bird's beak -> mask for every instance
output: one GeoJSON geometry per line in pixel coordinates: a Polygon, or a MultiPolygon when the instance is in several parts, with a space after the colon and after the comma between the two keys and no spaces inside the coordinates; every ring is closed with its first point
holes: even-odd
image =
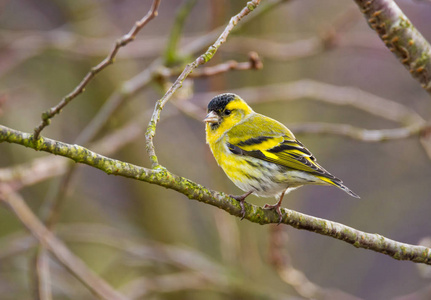
{"type": "Polygon", "coordinates": [[[218,123],[220,122],[220,118],[214,111],[210,111],[208,115],[207,115],[203,121],[207,123],[214,124],[218,123]]]}

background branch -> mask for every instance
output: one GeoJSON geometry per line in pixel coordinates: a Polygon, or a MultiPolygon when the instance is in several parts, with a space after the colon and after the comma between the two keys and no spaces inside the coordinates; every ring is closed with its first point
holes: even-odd
{"type": "Polygon", "coordinates": [[[289,126],[292,131],[298,134],[304,133],[319,134],[330,134],[343,136],[358,140],[365,142],[380,142],[389,140],[404,139],[414,136],[418,136],[430,126],[426,124],[422,125],[412,125],[404,127],[391,129],[385,129],[371,130],[355,127],[348,124],[332,124],[319,122],[321,123],[311,123],[293,124],[289,126]]]}
{"type": "Polygon", "coordinates": [[[116,291],[102,279],[90,270],[87,267],[84,262],[70,252],[70,250],[49,231],[38,219],[32,212],[19,195],[11,191],[6,184],[2,184],[0,187],[0,199],[6,202],[16,214],[20,220],[44,246],[48,248],[63,265],[67,268],[92,292],[103,299],[112,300],[127,299],[116,291]]]}
{"type": "Polygon", "coordinates": [[[268,247],[269,255],[269,260],[279,274],[280,278],[294,288],[298,294],[307,299],[335,299],[354,300],[358,300],[358,298],[338,290],[321,287],[312,282],[302,271],[293,267],[291,259],[286,250],[286,246],[288,241],[287,231],[282,227],[272,225],[270,229],[270,239],[268,247]]]}
{"type": "Polygon", "coordinates": [[[393,0],[354,0],[360,8],[370,26],[379,36],[388,48],[408,70],[412,76],[416,79],[427,92],[431,94],[431,46],[418,30],[415,28],[411,22],[393,0]]]}

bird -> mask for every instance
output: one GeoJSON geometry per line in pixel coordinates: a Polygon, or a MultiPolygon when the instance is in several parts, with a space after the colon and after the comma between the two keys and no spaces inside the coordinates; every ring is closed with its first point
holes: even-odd
{"type": "Polygon", "coordinates": [[[242,219],[245,215],[244,199],[251,194],[261,197],[274,197],[278,200],[274,205],[264,204],[263,209],[273,209],[278,213],[280,225],[283,216],[280,208],[284,195],[293,190],[304,185],[321,185],[334,186],[344,191],[351,196],[357,198],[361,198],[343,184],[342,180],[332,175],[317,163],[316,159],[313,155],[294,135],[288,128],[281,123],[267,116],[257,113],[238,95],[231,93],[226,93],[216,96],[209,102],[205,119],[206,141],[217,163],[224,171],[227,177],[240,189],[246,193],[238,196],[228,195],[240,202],[242,219]]]}

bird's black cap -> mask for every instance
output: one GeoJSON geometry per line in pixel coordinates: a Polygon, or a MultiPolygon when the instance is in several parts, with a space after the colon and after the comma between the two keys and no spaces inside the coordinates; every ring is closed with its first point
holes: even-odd
{"type": "Polygon", "coordinates": [[[222,111],[223,111],[226,106],[229,102],[233,100],[237,97],[235,94],[229,93],[224,93],[226,94],[221,94],[215,97],[209,102],[208,107],[208,112],[213,111],[217,112],[222,111]]]}

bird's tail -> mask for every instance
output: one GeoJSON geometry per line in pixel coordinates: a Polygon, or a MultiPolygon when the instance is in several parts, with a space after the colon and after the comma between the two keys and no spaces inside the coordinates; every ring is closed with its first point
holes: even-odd
{"type": "Polygon", "coordinates": [[[349,194],[351,196],[356,198],[360,198],[357,194],[352,191],[346,186],[345,186],[341,180],[335,177],[331,178],[326,177],[322,176],[319,176],[320,179],[330,184],[335,186],[349,194]]]}

